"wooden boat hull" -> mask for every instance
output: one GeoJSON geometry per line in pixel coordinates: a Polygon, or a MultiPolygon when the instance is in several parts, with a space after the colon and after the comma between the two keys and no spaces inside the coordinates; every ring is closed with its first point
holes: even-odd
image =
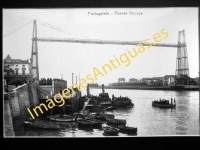
{"type": "Polygon", "coordinates": [[[119,128],[120,132],[130,134],[137,134],[137,128],[125,126],[124,125],[121,125],[117,127],[119,128]]]}
{"type": "Polygon", "coordinates": [[[121,125],[126,125],[126,120],[122,119],[107,119],[107,124],[110,125],[118,125],[116,126],[121,125]]]}
{"type": "Polygon", "coordinates": [[[79,113],[75,113],[74,116],[76,118],[81,118],[85,119],[85,115],[79,113]]]}
{"type": "Polygon", "coordinates": [[[131,99],[127,97],[114,97],[112,101],[112,105],[118,107],[131,108],[135,105],[133,104],[131,99]]]}
{"type": "Polygon", "coordinates": [[[72,116],[66,116],[66,115],[62,117],[61,117],[57,115],[56,116],[52,116],[49,118],[51,121],[62,122],[71,122],[75,121],[75,118],[72,116]]]}
{"type": "Polygon", "coordinates": [[[156,107],[167,108],[175,108],[177,106],[174,104],[160,104],[153,101],[152,104],[152,106],[156,107]]]}
{"type": "Polygon", "coordinates": [[[132,103],[130,103],[125,105],[119,104],[114,104],[112,105],[116,107],[119,108],[117,107],[122,108],[133,108],[134,106],[134,104],[132,103]]]}
{"type": "Polygon", "coordinates": [[[116,106],[109,106],[111,107],[107,107],[106,110],[116,110],[116,106]]]}
{"type": "Polygon", "coordinates": [[[95,119],[87,118],[86,119],[86,120],[94,125],[91,126],[95,127],[99,127],[98,128],[102,126],[103,122],[100,121],[95,119]]]}
{"type": "Polygon", "coordinates": [[[120,130],[110,127],[102,127],[104,131],[105,134],[110,135],[118,135],[119,131],[120,130]]]}
{"type": "Polygon", "coordinates": [[[24,121],[24,126],[30,128],[45,129],[51,130],[49,129],[53,130],[57,130],[61,129],[61,126],[60,125],[56,125],[55,123],[55,125],[51,124],[37,123],[32,122],[24,121]]]}
{"type": "Polygon", "coordinates": [[[115,116],[111,114],[98,114],[100,115],[96,115],[95,118],[96,119],[100,120],[105,121],[108,119],[114,119],[115,116]]]}
{"type": "Polygon", "coordinates": [[[92,123],[82,119],[83,120],[77,120],[78,124],[78,127],[89,128],[93,126],[93,124],[92,123]]]}
{"type": "Polygon", "coordinates": [[[130,105],[124,107],[129,108],[133,108],[134,106],[134,104],[130,104],[130,105]]]}

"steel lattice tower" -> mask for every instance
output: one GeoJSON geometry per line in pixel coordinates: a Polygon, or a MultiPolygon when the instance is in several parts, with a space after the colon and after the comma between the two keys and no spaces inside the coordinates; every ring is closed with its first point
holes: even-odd
{"type": "Polygon", "coordinates": [[[178,34],[178,44],[182,44],[186,45],[183,47],[178,47],[177,52],[176,68],[176,76],[185,75],[187,75],[189,78],[189,67],[188,63],[187,48],[186,43],[185,30],[181,31],[179,31],[178,34]],[[182,42],[181,40],[182,37],[182,42]]]}
{"type": "Polygon", "coordinates": [[[36,20],[34,20],[33,25],[33,33],[32,44],[32,48],[31,63],[31,79],[32,81],[36,81],[38,84],[39,78],[39,72],[38,57],[38,49],[37,40],[33,40],[36,38],[37,38],[37,29],[36,20]]]}

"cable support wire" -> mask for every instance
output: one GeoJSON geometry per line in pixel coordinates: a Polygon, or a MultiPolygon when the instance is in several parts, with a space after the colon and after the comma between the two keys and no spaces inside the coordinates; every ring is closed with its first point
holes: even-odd
{"type": "Polygon", "coordinates": [[[3,38],[4,38],[20,30],[26,26],[30,23],[34,22],[33,21],[32,19],[30,22],[26,23],[23,25],[19,27],[8,33],[4,35],[3,34],[3,38]]]}
{"type": "MultiPolygon", "coordinates": [[[[57,29],[53,27],[48,26],[44,24],[42,24],[42,25],[50,28],[58,31],[66,33],[67,32],[62,31],[64,30],[57,29]]],[[[67,33],[68,34],[72,35],[73,34],[67,33]]]]}
{"type": "Polygon", "coordinates": [[[72,35],[75,35],[87,38],[90,38],[88,37],[84,36],[74,33],[72,33],[63,29],[59,27],[57,27],[48,23],[47,23],[40,21],[42,25],[53,29],[58,31],[72,35]]]}

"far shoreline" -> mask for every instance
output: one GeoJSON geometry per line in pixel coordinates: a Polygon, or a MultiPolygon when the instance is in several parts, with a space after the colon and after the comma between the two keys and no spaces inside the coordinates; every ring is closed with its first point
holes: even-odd
{"type": "MultiPolygon", "coordinates": [[[[124,89],[139,90],[163,90],[178,91],[199,91],[199,86],[188,86],[190,85],[182,87],[178,87],[162,86],[157,87],[153,86],[108,86],[104,85],[104,89],[124,89]]],[[[92,89],[102,89],[102,86],[88,86],[92,89]]]]}

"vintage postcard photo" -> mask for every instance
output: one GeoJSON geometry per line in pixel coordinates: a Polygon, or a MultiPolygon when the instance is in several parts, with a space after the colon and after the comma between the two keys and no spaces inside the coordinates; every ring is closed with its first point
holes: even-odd
{"type": "Polygon", "coordinates": [[[38,9],[31,8],[23,9],[2,9],[3,15],[3,36],[2,40],[3,46],[3,111],[4,137],[56,137],[60,138],[69,137],[131,137],[168,136],[199,136],[199,19],[199,7],[171,7],[151,8],[68,8],[50,9],[46,8],[38,9]]]}

